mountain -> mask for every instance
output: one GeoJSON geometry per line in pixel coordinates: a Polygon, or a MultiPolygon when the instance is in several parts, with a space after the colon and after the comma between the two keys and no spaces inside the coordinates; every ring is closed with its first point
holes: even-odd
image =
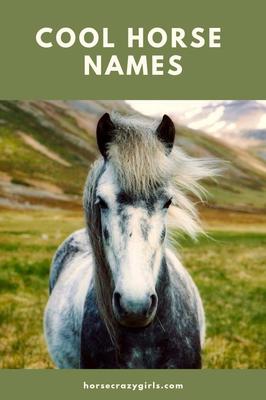
{"type": "Polygon", "coordinates": [[[89,165],[96,158],[97,152],[95,141],[95,129],[98,118],[101,114],[114,108],[122,112],[133,112],[133,110],[123,102],[80,101],[0,101],[0,205],[5,206],[26,207],[55,206],[67,208],[80,207],[83,183],[87,174],[89,165]]]}
{"type": "MultiPolygon", "coordinates": [[[[104,112],[114,110],[127,114],[136,113],[125,101],[74,101],[0,101],[0,206],[5,207],[27,208],[56,207],[74,209],[80,209],[83,186],[90,165],[98,155],[95,139],[95,128],[98,119],[104,112]]],[[[265,194],[266,190],[266,166],[255,154],[243,148],[237,148],[210,135],[177,125],[177,135],[176,142],[182,146],[189,154],[202,157],[216,157],[228,161],[223,177],[216,182],[206,183],[211,194],[210,203],[213,207],[220,207],[251,211],[266,208],[265,194]]]]}
{"type": "Polygon", "coordinates": [[[195,130],[201,130],[228,143],[233,144],[235,147],[244,148],[263,160],[266,160],[266,101],[242,100],[233,100],[231,101],[210,101],[196,106],[184,113],[174,112],[173,117],[176,122],[195,130]]]}

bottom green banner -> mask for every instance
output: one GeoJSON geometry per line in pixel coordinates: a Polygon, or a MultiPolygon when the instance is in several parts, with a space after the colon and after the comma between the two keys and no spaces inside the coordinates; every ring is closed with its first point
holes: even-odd
{"type": "Polygon", "coordinates": [[[264,370],[0,370],[0,376],[1,398],[11,400],[21,398],[39,400],[50,398],[51,399],[125,399],[141,398],[150,399],[159,399],[163,398],[176,399],[202,399],[206,400],[211,399],[219,400],[230,399],[265,399],[266,378],[264,370]]]}

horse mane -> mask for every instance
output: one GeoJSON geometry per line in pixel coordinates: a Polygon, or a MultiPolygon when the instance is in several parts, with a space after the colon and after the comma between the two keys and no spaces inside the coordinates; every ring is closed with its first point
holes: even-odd
{"type": "MultiPolygon", "coordinates": [[[[147,195],[160,186],[167,186],[172,198],[172,204],[170,208],[169,225],[176,228],[194,238],[198,232],[202,231],[194,202],[189,197],[189,193],[201,201],[205,191],[199,181],[205,178],[214,177],[219,171],[216,160],[193,158],[184,153],[178,146],[174,146],[170,154],[166,153],[164,144],[158,140],[155,132],[159,122],[137,116],[125,117],[113,112],[111,119],[115,127],[114,139],[108,148],[108,161],[111,165],[121,187],[129,193],[147,195]]],[[[114,318],[112,308],[113,281],[105,255],[102,238],[100,212],[99,205],[95,204],[98,181],[105,168],[105,163],[102,157],[93,164],[85,186],[84,199],[84,205],[88,232],[94,257],[95,271],[94,275],[96,296],[100,312],[111,338],[112,342],[116,345],[116,331],[117,323],[114,318]]]]}
{"type": "Polygon", "coordinates": [[[107,262],[104,250],[102,235],[100,212],[99,204],[96,204],[96,197],[97,185],[100,177],[104,171],[104,162],[102,159],[95,162],[88,176],[84,192],[83,201],[85,212],[87,229],[94,259],[94,285],[96,298],[100,313],[106,326],[110,337],[113,344],[117,347],[116,329],[117,323],[113,315],[112,306],[113,281],[109,266],[107,262]]]}

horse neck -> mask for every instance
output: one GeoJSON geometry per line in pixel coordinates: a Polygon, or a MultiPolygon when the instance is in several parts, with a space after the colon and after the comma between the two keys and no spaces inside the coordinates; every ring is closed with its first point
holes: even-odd
{"type": "Polygon", "coordinates": [[[170,274],[165,255],[164,255],[162,259],[161,266],[157,283],[156,287],[156,291],[158,296],[159,301],[158,306],[158,310],[157,312],[160,319],[166,317],[164,316],[168,313],[172,306],[173,300],[173,294],[170,274]]]}

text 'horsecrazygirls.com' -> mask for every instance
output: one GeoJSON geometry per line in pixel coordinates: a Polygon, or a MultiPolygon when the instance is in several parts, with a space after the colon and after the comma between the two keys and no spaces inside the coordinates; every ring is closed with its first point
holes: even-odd
{"type": "MultiPolygon", "coordinates": [[[[174,54],[167,56],[157,54],[141,54],[139,55],[129,54],[120,58],[118,54],[114,54],[103,57],[103,54],[84,55],[84,62],[83,73],[85,76],[94,74],[97,75],[109,75],[113,74],[124,75],[166,75],[178,76],[183,72],[182,57],[180,54],[174,54]]],[[[147,31],[142,27],[136,28],[128,27],[126,35],[122,35],[120,40],[126,40],[127,48],[133,52],[136,49],[143,49],[147,48],[160,49],[167,46],[167,49],[177,49],[181,52],[188,48],[221,48],[221,27],[212,27],[206,28],[200,27],[196,27],[188,31],[180,27],[176,27],[166,30],[160,27],[155,27],[147,31]]],[[[75,46],[80,46],[87,49],[99,48],[103,49],[118,48],[125,43],[116,43],[111,37],[111,33],[108,27],[97,30],[91,27],[86,27],[77,32],[73,29],[69,27],[63,27],[59,29],[55,29],[51,27],[43,27],[36,32],[36,41],[39,46],[45,49],[56,47],[66,49],[75,46]]]]}

